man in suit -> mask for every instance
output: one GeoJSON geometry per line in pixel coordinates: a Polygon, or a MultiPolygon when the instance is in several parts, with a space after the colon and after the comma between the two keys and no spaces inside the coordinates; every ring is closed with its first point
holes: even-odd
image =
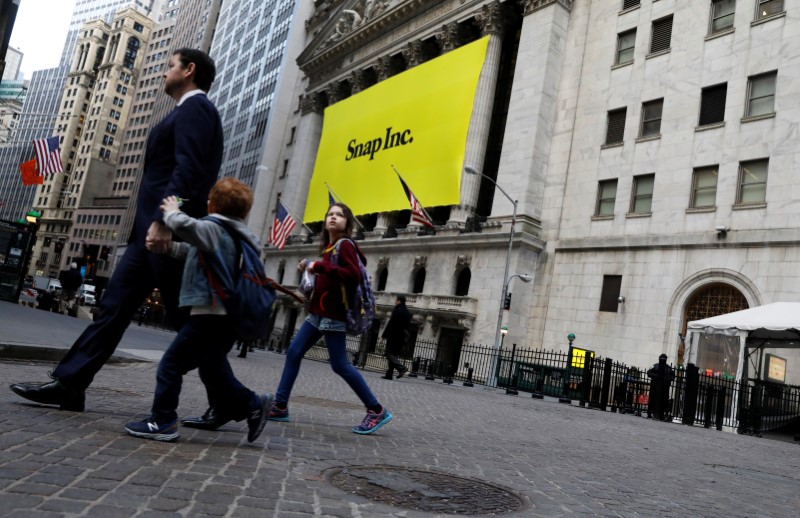
{"type": "Polygon", "coordinates": [[[177,101],[177,107],[158,124],[151,129],[145,154],[143,174],[137,200],[134,226],[125,252],[113,273],[103,296],[94,322],[81,334],[51,375],[54,380],[43,384],[31,383],[12,384],[11,388],[16,394],[38,403],[57,405],[63,410],[84,411],[85,390],[117,347],[125,330],[146,298],[155,288],[159,288],[170,321],[177,330],[185,323],[189,315],[177,307],[183,264],[165,254],[172,240],[171,231],[163,224],[160,201],[171,194],[182,199],[182,211],[195,218],[206,216],[208,194],[218,175],[223,153],[223,131],[218,111],[205,95],[214,80],[216,71],[213,61],[207,54],[196,49],[182,48],[174,52],[163,75],[165,93],[177,101]]]}
{"type": "Polygon", "coordinates": [[[384,378],[389,380],[393,379],[393,371],[398,370],[398,379],[402,377],[408,369],[399,358],[402,353],[406,340],[408,326],[411,320],[411,315],[405,304],[406,300],[405,295],[398,295],[391,315],[382,335],[386,342],[385,355],[387,359],[388,365],[387,371],[384,378]]]}

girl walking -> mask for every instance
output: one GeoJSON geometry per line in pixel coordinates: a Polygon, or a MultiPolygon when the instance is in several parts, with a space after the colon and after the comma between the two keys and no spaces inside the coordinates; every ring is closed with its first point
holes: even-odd
{"type": "Polygon", "coordinates": [[[353,432],[360,434],[371,434],[393,418],[393,414],[379,403],[362,376],[352,365],[346,355],[346,310],[344,293],[350,301],[362,274],[358,263],[359,257],[365,265],[366,258],[356,244],[350,239],[355,225],[355,218],[349,208],[340,202],[329,206],[325,219],[320,248],[322,259],[313,261],[301,260],[297,269],[315,274],[314,288],[309,301],[309,314],[290,344],[276,395],[268,419],[275,421],[289,421],[288,401],[304,355],[323,336],[329,353],[331,367],[350,387],[366,407],[367,414],[361,423],[353,428],[353,432]]]}

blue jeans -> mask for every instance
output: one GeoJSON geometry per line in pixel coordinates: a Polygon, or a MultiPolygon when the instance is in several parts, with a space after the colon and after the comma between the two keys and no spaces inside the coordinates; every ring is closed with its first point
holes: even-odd
{"type": "MultiPolygon", "coordinates": [[[[320,319],[312,314],[301,326],[288,348],[285,363],[274,401],[279,404],[287,404],[295,381],[299,372],[300,364],[305,354],[319,339],[323,337],[329,354],[331,368],[337,374],[349,385],[366,407],[374,407],[379,404],[377,399],[373,394],[362,376],[352,365],[347,357],[345,331],[319,330],[320,319]]],[[[323,319],[324,323],[328,324],[332,321],[323,319]]],[[[336,326],[322,325],[323,328],[336,326]]],[[[343,322],[341,328],[345,328],[343,322]]]]}
{"type": "Polygon", "coordinates": [[[165,353],[157,368],[157,382],[152,409],[152,418],[160,423],[173,422],[177,417],[177,410],[183,375],[197,367],[200,378],[206,388],[210,406],[229,419],[241,420],[247,417],[250,411],[259,401],[257,395],[246,387],[235,377],[227,358],[236,338],[230,332],[231,327],[227,316],[211,315],[198,315],[190,317],[189,322],[182,328],[165,353]]]}

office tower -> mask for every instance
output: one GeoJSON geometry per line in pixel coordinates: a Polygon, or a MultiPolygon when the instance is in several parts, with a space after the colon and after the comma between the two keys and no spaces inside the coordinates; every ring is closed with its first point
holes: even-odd
{"type": "Polygon", "coordinates": [[[118,10],[126,6],[133,6],[146,13],[150,13],[154,5],[158,4],[161,0],[77,0],[69,25],[66,40],[60,48],[61,42],[53,42],[53,51],[62,53],[57,67],[33,72],[25,101],[20,118],[15,139],[0,149],[0,219],[15,220],[30,210],[34,198],[35,186],[22,186],[20,179],[19,165],[33,157],[32,139],[52,136],[59,111],[59,105],[78,36],[79,30],[83,23],[90,20],[99,19],[109,22],[118,10]]]}
{"type": "Polygon", "coordinates": [[[149,45],[154,21],[141,11],[130,7],[119,11],[109,23],[102,20],[93,20],[81,26],[61,101],[54,134],[60,141],[64,173],[46,174],[44,184],[37,188],[33,208],[41,213],[39,237],[34,249],[31,273],[54,277],[73,260],[86,268],[85,277],[94,279],[107,276],[110,245],[117,242],[119,224],[126,207],[126,199],[117,195],[121,182],[115,177],[121,143],[134,97],[140,68],[145,60],[144,51],[149,45]]]}

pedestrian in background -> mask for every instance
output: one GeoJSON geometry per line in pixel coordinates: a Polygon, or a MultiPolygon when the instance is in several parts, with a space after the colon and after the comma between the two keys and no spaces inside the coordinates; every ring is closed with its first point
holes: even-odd
{"type": "Polygon", "coordinates": [[[660,420],[664,420],[667,411],[669,407],[669,396],[671,384],[675,377],[674,369],[666,363],[668,356],[665,354],[661,354],[657,363],[647,371],[647,375],[651,379],[650,390],[648,405],[648,418],[654,417],[660,420]]]}
{"type": "Polygon", "coordinates": [[[320,338],[324,338],[329,355],[331,368],[348,384],[366,407],[367,414],[361,423],[352,429],[353,433],[366,434],[374,432],[392,419],[394,415],[379,403],[362,376],[351,364],[346,355],[346,300],[350,299],[361,279],[359,256],[365,265],[367,259],[351,238],[356,222],[351,210],[341,202],[330,205],[326,214],[320,247],[322,259],[314,261],[301,260],[297,269],[315,274],[314,287],[308,307],[309,314],[289,345],[281,377],[269,419],[276,421],[289,421],[288,402],[304,355],[320,338]],[[334,262],[333,254],[340,254],[334,262]]]}
{"type": "Polygon", "coordinates": [[[191,370],[197,369],[201,380],[206,388],[211,406],[223,417],[235,420],[248,420],[248,442],[253,442],[262,432],[273,398],[272,394],[258,395],[247,388],[234,376],[227,357],[235,342],[235,336],[231,331],[235,326],[208,277],[204,255],[216,254],[231,278],[235,278],[238,265],[237,239],[248,242],[256,251],[261,249],[261,243],[244,222],[252,206],[253,194],[248,186],[235,178],[224,178],[215,184],[209,193],[208,210],[215,218],[225,221],[226,227],[210,219],[195,219],[180,211],[177,197],[168,196],[161,205],[167,227],[186,242],[171,244],[169,255],[185,260],[180,296],[180,306],[191,308],[189,319],[169,346],[159,363],[157,371],[157,383],[150,417],[144,420],[131,422],[125,426],[126,432],[132,436],[162,441],[173,441],[179,438],[177,411],[183,376],[191,370]],[[235,238],[226,228],[237,234],[235,238]]]}
{"type": "Polygon", "coordinates": [[[11,389],[20,396],[39,403],[57,405],[63,410],[84,411],[85,390],[114,351],[138,309],[155,287],[159,287],[171,322],[179,330],[188,317],[187,312],[178,310],[178,295],[181,281],[182,263],[164,254],[153,254],[147,249],[166,252],[172,240],[172,233],[164,224],[159,205],[166,196],[175,195],[184,198],[182,210],[192,217],[202,217],[207,213],[206,200],[219,172],[223,150],[223,131],[218,111],[205,95],[215,79],[215,65],[208,55],[197,49],[181,48],[174,52],[163,75],[164,91],[177,102],[177,107],[150,131],[146,151],[133,228],[126,250],[116,267],[99,305],[94,322],[85,329],[52,373],[53,381],[45,383],[20,383],[11,385],[11,389]]]}
{"type": "Polygon", "coordinates": [[[395,304],[388,322],[385,327],[382,336],[386,342],[385,355],[387,359],[388,366],[384,379],[393,380],[394,369],[398,371],[397,379],[401,378],[405,374],[408,369],[402,362],[400,358],[406,343],[409,334],[408,330],[408,326],[411,320],[411,315],[406,306],[406,297],[403,295],[397,295],[395,304]]]}

